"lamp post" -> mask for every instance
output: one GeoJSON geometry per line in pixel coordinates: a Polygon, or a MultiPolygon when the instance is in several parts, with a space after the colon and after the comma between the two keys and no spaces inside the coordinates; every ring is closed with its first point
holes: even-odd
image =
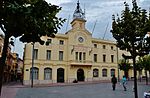
{"type": "Polygon", "coordinates": [[[32,46],[33,46],[32,49],[32,67],[31,80],[31,88],[33,88],[33,72],[34,60],[34,45],[35,43],[33,41],[32,46]]]}

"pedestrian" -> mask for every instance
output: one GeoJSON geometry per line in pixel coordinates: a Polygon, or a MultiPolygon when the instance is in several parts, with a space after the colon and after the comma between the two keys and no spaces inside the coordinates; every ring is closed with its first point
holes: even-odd
{"type": "Polygon", "coordinates": [[[127,82],[127,80],[125,76],[123,76],[122,80],[122,84],[125,92],[127,90],[126,86],[127,82]]]}
{"type": "Polygon", "coordinates": [[[114,91],[116,87],[117,79],[114,74],[111,79],[112,86],[113,90],[114,91]]]}

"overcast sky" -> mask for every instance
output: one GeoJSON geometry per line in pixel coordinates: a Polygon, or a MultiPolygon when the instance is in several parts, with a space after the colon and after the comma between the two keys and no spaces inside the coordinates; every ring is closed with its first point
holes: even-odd
{"type": "MultiPolygon", "coordinates": [[[[87,29],[91,32],[93,31],[93,32],[92,36],[98,38],[104,39],[111,40],[113,39],[111,33],[110,33],[112,21],[112,15],[115,14],[115,15],[118,14],[120,15],[122,10],[124,10],[124,2],[126,1],[130,6],[131,9],[132,7],[132,0],[79,0],[80,4],[80,6],[82,9],[83,11],[85,8],[86,16],[86,21],[87,19],[86,25],[87,29]],[[95,24],[95,29],[94,27],[95,24]]],[[[46,0],[47,2],[58,5],[61,7],[62,7],[62,9],[59,14],[58,16],[61,17],[65,18],[69,20],[69,21],[69,25],[66,20],[66,22],[62,28],[59,32],[60,33],[64,33],[66,32],[66,28],[68,31],[71,27],[70,26],[70,22],[72,21],[72,17],[75,9],[76,9],[76,4],[78,0],[46,0]],[[68,28],[67,27],[67,23],[68,24],[68,28]]],[[[150,6],[150,0],[137,0],[137,2],[140,7],[145,9],[148,10],[150,6]]]]}
{"type": "MultiPolygon", "coordinates": [[[[130,6],[131,9],[132,7],[132,0],[80,0],[80,6],[82,9],[83,11],[85,8],[86,16],[86,21],[87,19],[86,26],[87,30],[88,30],[91,32],[94,30],[94,31],[92,35],[93,37],[98,38],[104,39],[111,40],[113,39],[111,33],[110,34],[112,19],[112,15],[115,14],[115,15],[118,14],[120,15],[122,10],[124,10],[124,2],[126,1],[130,6]],[[94,29],[94,25],[95,25],[95,29],[94,29]],[[96,23],[96,25],[94,24],[96,23]]],[[[48,2],[52,4],[57,5],[61,7],[62,7],[62,9],[58,15],[58,17],[61,17],[67,19],[67,20],[64,24],[61,30],[59,30],[59,33],[64,33],[72,27],[70,27],[70,22],[72,21],[72,17],[74,12],[76,8],[76,4],[78,0],[45,0],[48,2]],[[69,23],[67,22],[68,20],[69,22],[69,23]],[[70,15],[70,19],[69,17],[70,15]],[[67,27],[67,30],[66,29],[67,27]]],[[[15,41],[16,45],[13,49],[12,47],[13,52],[15,52],[19,53],[19,54],[22,59],[23,53],[23,49],[24,45],[17,40],[15,41]]],[[[150,7],[150,0],[137,0],[138,6],[147,10],[148,11],[150,7]]]]}

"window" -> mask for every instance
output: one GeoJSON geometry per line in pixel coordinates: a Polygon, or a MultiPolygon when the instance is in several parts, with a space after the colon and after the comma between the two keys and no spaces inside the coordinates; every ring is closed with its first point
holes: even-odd
{"type": "Polygon", "coordinates": [[[94,62],[97,62],[97,54],[94,54],[94,62]]]}
{"type": "Polygon", "coordinates": [[[51,44],[52,43],[52,39],[47,39],[46,44],[47,46],[51,44]]]}
{"type": "Polygon", "coordinates": [[[106,62],[106,55],[104,53],[103,58],[103,62],[106,62]]]}
{"type": "Polygon", "coordinates": [[[34,49],[34,53],[33,51],[34,55],[34,59],[38,59],[38,49],[34,49]]]}
{"type": "Polygon", "coordinates": [[[94,48],[97,48],[97,44],[94,44],[94,48]]]}
{"type": "Polygon", "coordinates": [[[47,54],[46,58],[47,60],[51,60],[51,50],[47,50],[47,54]]]}
{"type": "Polygon", "coordinates": [[[63,59],[63,51],[59,51],[59,60],[62,61],[63,59]]]}
{"type": "Polygon", "coordinates": [[[76,52],[76,60],[78,60],[78,52],[76,52]]]}
{"type": "Polygon", "coordinates": [[[63,39],[62,41],[61,39],[59,42],[60,45],[63,45],[64,43],[63,39]]]}
{"type": "Polygon", "coordinates": [[[103,77],[107,77],[107,69],[102,69],[102,75],[103,77]]]}
{"type": "Polygon", "coordinates": [[[115,76],[115,69],[111,69],[111,78],[114,74],[115,76]]]}
{"type": "MultiPolygon", "coordinates": [[[[38,80],[38,77],[39,69],[35,67],[33,67],[33,78],[34,80],[38,80]]],[[[32,68],[30,68],[30,79],[32,79],[32,68]]]]}
{"type": "Polygon", "coordinates": [[[111,50],[113,50],[113,46],[111,46],[111,50]]]}
{"type": "Polygon", "coordinates": [[[86,53],[83,53],[83,60],[86,60],[86,53]]]}
{"type": "Polygon", "coordinates": [[[86,53],[84,52],[76,52],[75,54],[75,58],[76,60],[81,62],[86,60],[86,53]]]}
{"type": "Polygon", "coordinates": [[[52,69],[50,68],[45,68],[44,71],[44,80],[51,80],[52,78],[52,69]]]}
{"type": "Polygon", "coordinates": [[[103,49],[106,49],[106,47],[107,46],[103,45],[103,49]]]}
{"type": "Polygon", "coordinates": [[[111,55],[111,61],[113,64],[114,60],[114,55],[111,55]]]}
{"type": "Polygon", "coordinates": [[[99,74],[98,69],[93,69],[93,77],[98,77],[99,74]]]}
{"type": "Polygon", "coordinates": [[[79,61],[82,61],[82,52],[79,52],[79,61]]]}

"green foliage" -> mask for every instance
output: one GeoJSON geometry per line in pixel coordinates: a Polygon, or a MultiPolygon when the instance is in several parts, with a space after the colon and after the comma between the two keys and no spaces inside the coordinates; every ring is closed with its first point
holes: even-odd
{"type": "Polygon", "coordinates": [[[130,71],[128,70],[132,68],[132,67],[128,60],[122,59],[121,58],[119,65],[120,70],[124,70],[123,71],[127,72],[130,71]]]}
{"type": "MultiPolygon", "coordinates": [[[[2,55],[0,59],[0,94],[1,92],[2,84],[4,68],[5,63],[6,59],[9,41],[10,37],[19,37],[20,35],[20,41],[25,42],[38,42],[43,45],[44,43],[45,42],[40,39],[43,36],[54,37],[60,27],[65,21],[65,19],[59,18],[55,15],[62,9],[58,6],[49,4],[44,0],[0,0],[0,28],[3,32],[5,37],[4,42],[2,55]]],[[[11,40],[10,42],[13,46],[13,42],[11,40]]]]}
{"type": "Polygon", "coordinates": [[[136,73],[137,75],[136,62],[136,57],[139,56],[143,56],[148,54],[150,50],[150,37],[145,37],[145,35],[149,32],[150,32],[150,14],[149,17],[145,9],[141,9],[141,8],[137,6],[136,0],[132,0],[133,7],[131,11],[129,7],[129,6],[125,1],[125,8],[122,12],[121,17],[118,16],[116,20],[115,15],[113,15],[112,31],[111,29],[111,31],[114,38],[116,39],[117,43],[117,48],[118,46],[121,50],[125,50],[129,52],[133,61],[133,65],[134,81],[134,90],[135,98],[138,98],[137,85],[137,78],[136,73]]]}
{"type": "Polygon", "coordinates": [[[144,57],[140,57],[139,60],[138,59],[136,66],[137,64],[137,70],[143,70],[141,69],[149,70],[150,72],[150,55],[145,55],[144,57]]]}
{"type": "Polygon", "coordinates": [[[56,34],[62,25],[65,21],[64,19],[56,17],[56,15],[61,9],[61,8],[55,5],[48,4],[46,1],[42,0],[2,0],[2,5],[0,5],[1,9],[0,10],[0,28],[2,29],[6,36],[12,37],[11,36],[17,37],[21,36],[20,40],[23,42],[42,42],[40,38],[41,36],[45,36],[52,37],[56,34]]]}
{"type": "Polygon", "coordinates": [[[143,67],[144,62],[143,57],[139,57],[139,60],[137,60],[136,67],[136,68],[138,71],[142,71],[144,66],[143,67]]]}
{"type": "Polygon", "coordinates": [[[111,31],[113,36],[116,40],[117,42],[117,46],[122,50],[126,50],[130,52],[132,56],[136,57],[137,55],[142,56],[149,53],[150,48],[150,44],[149,42],[150,38],[145,38],[145,34],[146,36],[147,32],[150,32],[150,16],[149,14],[149,18],[145,9],[141,9],[141,8],[137,6],[136,2],[133,2],[133,7],[131,11],[129,7],[129,6],[125,1],[125,10],[122,11],[121,17],[120,18],[117,14],[117,19],[116,19],[114,14],[113,16],[112,30],[111,31]]]}

